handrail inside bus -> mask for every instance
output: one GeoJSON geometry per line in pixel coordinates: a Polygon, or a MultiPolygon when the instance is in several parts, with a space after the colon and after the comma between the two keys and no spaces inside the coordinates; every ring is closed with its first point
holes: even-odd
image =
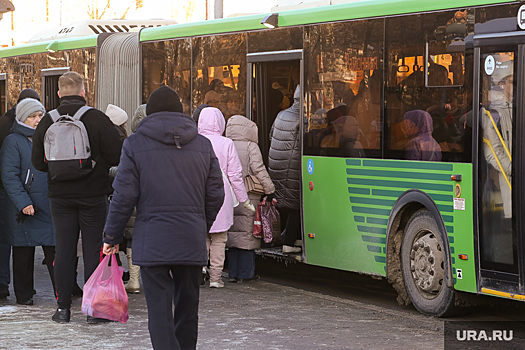
{"type": "Polygon", "coordinates": [[[492,145],[488,139],[484,138],[483,137],[483,142],[487,144],[491,150],[500,169],[500,171],[503,175],[508,185],[510,190],[512,190],[512,187],[510,181],[507,176],[507,175],[503,169],[503,168],[500,161],[493,148],[492,145]]]}
{"type": "MultiPolygon", "coordinates": [[[[505,143],[503,138],[489,110],[485,109],[484,111],[487,115],[491,121],[494,128],[499,138],[510,161],[512,162],[512,158],[509,150],[505,143]]],[[[503,170],[500,165],[500,169],[502,170],[503,173],[503,170]]]]}

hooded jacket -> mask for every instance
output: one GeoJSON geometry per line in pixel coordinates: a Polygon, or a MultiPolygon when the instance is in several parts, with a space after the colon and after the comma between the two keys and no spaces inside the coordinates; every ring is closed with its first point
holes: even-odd
{"type": "Polygon", "coordinates": [[[415,125],[415,131],[410,135],[411,139],[406,146],[406,159],[412,160],[431,161],[441,161],[441,149],[439,145],[432,135],[433,129],[433,124],[432,117],[427,112],[420,110],[414,110],[406,113],[404,119],[409,121],[415,125]]]}
{"type": "MultiPolygon", "coordinates": [[[[235,115],[228,120],[226,128],[226,136],[233,141],[239,157],[242,167],[242,175],[243,179],[250,173],[256,177],[263,186],[265,194],[270,194],[274,192],[275,188],[266,170],[258,144],[258,130],[256,124],[243,116],[235,115]]],[[[228,236],[227,247],[251,250],[260,248],[261,244],[261,239],[253,237],[254,213],[240,205],[234,209],[234,223],[228,232],[228,236]]],[[[248,194],[251,201],[255,206],[259,201],[260,195],[248,194]]]]}
{"type": "Polygon", "coordinates": [[[136,216],[133,237],[133,264],[141,266],[174,265],[192,265],[203,266],[207,264],[206,235],[214,220],[223,202],[224,188],[218,162],[208,139],[199,135],[194,121],[189,116],[176,112],[159,112],[149,115],[140,122],[135,133],[129,136],[124,142],[118,173],[113,184],[114,192],[104,232],[104,242],[112,245],[121,243],[125,227],[136,205],[136,216]]]}
{"type": "Polygon", "coordinates": [[[34,129],[20,122],[15,121],[10,135],[6,137],[0,150],[1,176],[7,194],[6,209],[0,215],[4,215],[5,227],[0,242],[9,244],[13,246],[55,246],[54,229],[51,217],[48,193],[47,177],[46,173],[36,170],[31,162],[32,143],[30,139],[34,133],[34,129]],[[25,221],[21,223],[16,223],[16,214],[29,205],[33,205],[37,212],[34,216],[27,216],[25,221]]]}
{"type": "Polygon", "coordinates": [[[300,89],[298,85],[294,95],[294,102],[292,106],[278,114],[271,129],[270,135],[271,141],[269,153],[269,163],[268,172],[275,186],[275,195],[278,207],[298,210],[300,206],[300,197],[301,177],[300,168],[301,164],[300,141],[300,89]]]}
{"type": "Polygon", "coordinates": [[[242,203],[249,199],[244,186],[244,179],[242,176],[242,167],[235,148],[233,141],[225,137],[221,136],[225,130],[225,119],[219,109],[211,107],[202,109],[198,124],[198,132],[210,140],[222,170],[228,179],[229,183],[223,178],[225,196],[224,203],[209,233],[215,233],[228,231],[233,224],[233,213],[234,211],[232,194],[230,188],[230,183],[239,202],[242,203]]]}

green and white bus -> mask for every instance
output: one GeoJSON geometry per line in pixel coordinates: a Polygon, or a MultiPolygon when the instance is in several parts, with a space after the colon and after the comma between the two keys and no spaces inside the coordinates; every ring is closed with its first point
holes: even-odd
{"type": "MultiPolygon", "coordinates": [[[[525,160],[525,139],[519,136],[525,133],[525,112],[525,2],[486,0],[362,0],[336,5],[143,29],[139,34],[141,103],[145,103],[150,93],[163,84],[173,87],[179,94],[188,115],[203,102],[220,108],[226,118],[239,113],[258,123],[259,145],[266,159],[269,147],[268,134],[278,111],[288,106],[295,87],[301,86],[301,119],[299,134],[302,146],[302,191],[301,206],[303,249],[296,259],[309,264],[385,277],[395,286],[401,303],[411,303],[422,313],[435,316],[448,316],[461,301],[462,293],[475,293],[525,301],[525,187],[525,160]],[[284,97],[275,101],[275,89],[284,97]]],[[[15,60],[7,57],[6,66],[15,60]]],[[[105,78],[98,70],[98,80],[105,78]]],[[[0,89],[2,75],[0,59],[0,89]]]]}
{"type": "Polygon", "coordinates": [[[288,97],[299,84],[302,92],[302,185],[303,263],[387,277],[399,293],[401,303],[411,303],[424,314],[439,316],[450,314],[460,291],[525,300],[524,201],[525,165],[524,160],[525,139],[519,136],[525,129],[523,114],[525,90],[525,13],[520,2],[471,0],[440,1],[402,0],[370,0],[276,13],[273,18],[274,29],[265,29],[260,22],[268,16],[256,15],[141,30],[142,78],[143,102],[162,83],[178,91],[189,113],[202,103],[216,103],[226,116],[242,114],[258,123],[260,150],[267,156],[269,147],[268,134],[276,114],[271,89],[280,89],[288,97]],[[419,119],[410,118],[408,112],[416,110],[419,119]]]}

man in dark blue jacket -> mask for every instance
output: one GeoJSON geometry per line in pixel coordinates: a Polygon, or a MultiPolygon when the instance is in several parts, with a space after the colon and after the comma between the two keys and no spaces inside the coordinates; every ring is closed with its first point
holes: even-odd
{"type": "Polygon", "coordinates": [[[191,117],[182,113],[183,108],[177,93],[167,86],[162,86],[150,95],[146,109],[147,117],[140,122],[135,133],[124,141],[118,172],[113,184],[114,192],[104,233],[104,254],[118,253],[118,244],[122,242],[124,230],[135,206],[137,210],[133,238],[133,264],[140,266],[148,310],[150,336],[154,349],[195,349],[197,340],[199,292],[201,273],[201,267],[207,264],[206,235],[213,223],[224,199],[224,187],[219,164],[209,140],[198,134],[197,127],[191,117]],[[172,302],[176,308],[173,313],[172,302]]]}

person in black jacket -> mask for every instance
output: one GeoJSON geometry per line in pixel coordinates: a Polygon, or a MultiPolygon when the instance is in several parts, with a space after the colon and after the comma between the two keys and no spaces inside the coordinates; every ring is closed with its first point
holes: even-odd
{"type": "MultiPolygon", "coordinates": [[[[5,299],[9,294],[8,286],[10,282],[10,264],[11,246],[7,244],[0,239],[0,299],[5,299]]],[[[17,105],[7,111],[4,115],[0,117],[0,149],[4,140],[10,133],[15,120],[16,110],[17,105]]],[[[16,104],[27,98],[32,98],[40,101],[40,96],[34,89],[25,89],[21,91],[16,104]]],[[[7,195],[4,189],[2,182],[0,178],[0,213],[5,212],[8,201],[7,195]]],[[[1,214],[0,217],[0,238],[5,229],[6,225],[1,214]]]]}
{"type": "Polygon", "coordinates": [[[161,86],[150,95],[146,108],[147,117],[142,120],[134,133],[124,141],[118,172],[113,184],[114,192],[104,233],[104,254],[118,253],[118,246],[122,241],[125,228],[136,205],[136,214],[133,239],[134,248],[132,258],[134,264],[140,266],[144,290],[148,308],[149,330],[154,349],[195,349],[197,340],[199,291],[201,276],[201,267],[207,264],[206,237],[223,203],[224,197],[224,185],[219,163],[210,141],[198,133],[196,124],[191,117],[182,113],[183,109],[177,93],[167,86],[161,86]]]}
{"type": "MultiPolygon", "coordinates": [[[[75,278],[76,248],[80,230],[82,234],[82,242],[84,266],[84,278],[86,282],[99,264],[103,230],[107,213],[107,197],[112,191],[109,170],[110,166],[118,165],[122,142],[110,119],[102,112],[94,108],[85,113],[81,119],[86,129],[91,149],[91,154],[96,163],[92,171],[84,178],[66,181],[52,180],[48,173],[48,184],[52,219],[55,228],[56,252],[54,267],[58,297],[58,308],[52,319],[58,323],[69,322],[72,290],[75,278]]],[[[86,105],[84,85],[82,76],[75,72],[67,72],[58,79],[60,104],[57,109],[60,115],[74,115],[82,106],[86,105]]],[[[47,172],[48,166],[45,158],[44,145],[45,134],[53,122],[48,112],[40,122],[33,136],[32,163],[37,170],[47,172]]],[[[102,322],[102,320],[88,316],[88,323],[102,322]]]]}

